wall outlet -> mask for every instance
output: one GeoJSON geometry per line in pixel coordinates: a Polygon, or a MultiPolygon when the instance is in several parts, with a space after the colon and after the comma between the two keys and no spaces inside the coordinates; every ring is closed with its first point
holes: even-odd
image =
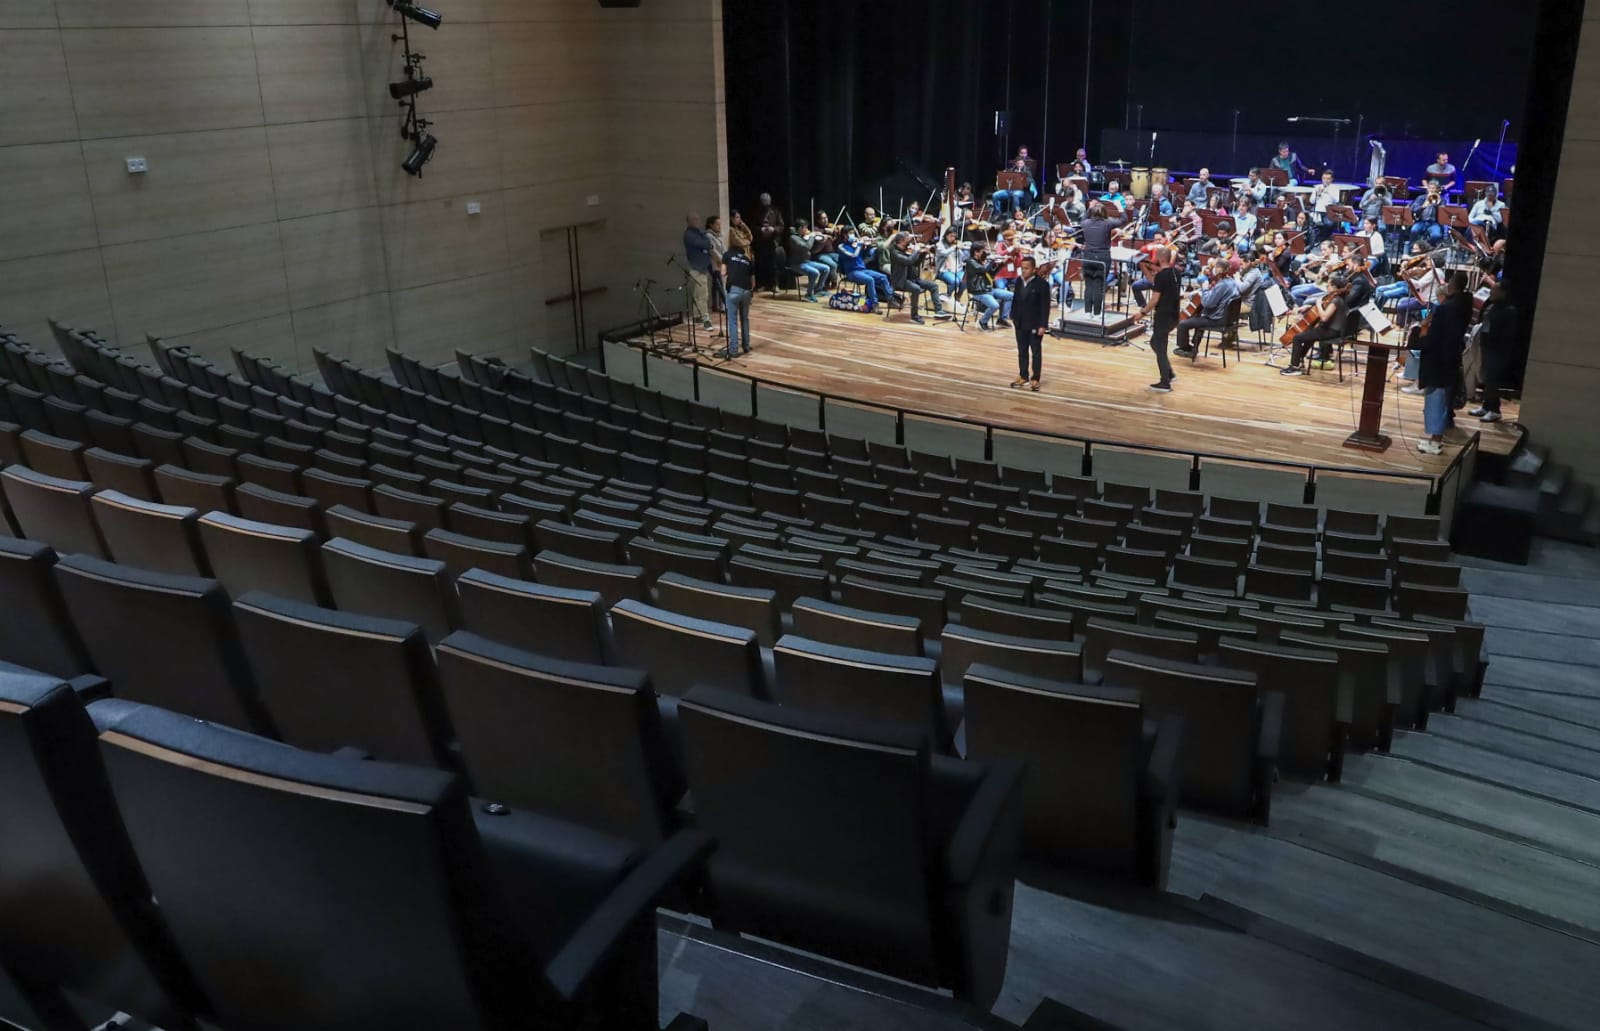
{"type": "Polygon", "coordinates": [[[587,197],[586,201],[587,205],[592,207],[600,205],[601,199],[599,195],[592,194],[587,197]]]}
{"type": "Polygon", "coordinates": [[[133,174],[145,173],[148,169],[147,162],[144,157],[128,157],[126,160],[126,169],[128,173],[133,174]]]}
{"type": "Polygon", "coordinates": [[[466,204],[466,210],[468,215],[477,215],[481,213],[481,203],[477,201],[468,201],[466,204]]]}

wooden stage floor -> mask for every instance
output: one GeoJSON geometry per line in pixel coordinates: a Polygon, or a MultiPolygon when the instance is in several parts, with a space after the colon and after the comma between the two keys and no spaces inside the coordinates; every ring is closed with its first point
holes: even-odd
{"type": "Polygon", "coordinates": [[[1046,337],[1041,392],[1009,389],[1016,372],[1016,350],[1012,330],[979,331],[973,319],[962,332],[954,320],[914,325],[906,309],[891,315],[852,313],[764,293],[755,299],[751,319],[752,353],[726,362],[721,337],[701,339],[702,361],[772,383],[892,406],[931,415],[963,417],[1019,430],[1040,430],[1099,441],[1192,450],[1241,459],[1284,460],[1330,468],[1440,476],[1471,433],[1482,430],[1481,449],[1508,453],[1517,441],[1517,403],[1504,403],[1505,422],[1484,425],[1460,412],[1440,456],[1423,455],[1415,449],[1423,428],[1421,397],[1401,394],[1392,379],[1384,405],[1384,430],[1395,443],[1381,455],[1341,446],[1357,423],[1361,382],[1347,371],[1343,384],[1333,370],[1283,378],[1245,334],[1240,360],[1230,351],[1225,371],[1215,349],[1202,361],[1172,358],[1177,377],[1169,395],[1147,389],[1158,376],[1146,336],[1122,347],[1064,337],[1046,337]]]}

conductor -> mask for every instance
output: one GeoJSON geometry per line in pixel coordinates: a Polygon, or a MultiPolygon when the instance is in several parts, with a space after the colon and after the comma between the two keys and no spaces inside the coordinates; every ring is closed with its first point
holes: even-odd
{"type": "Polygon", "coordinates": [[[1047,329],[1051,301],[1049,286],[1036,273],[1036,261],[1030,257],[1024,257],[1020,264],[1021,281],[1015,292],[1012,308],[1012,318],[1018,349],[1019,377],[1010,385],[1013,389],[1026,385],[1034,392],[1039,391],[1042,366],[1042,341],[1047,329]]]}

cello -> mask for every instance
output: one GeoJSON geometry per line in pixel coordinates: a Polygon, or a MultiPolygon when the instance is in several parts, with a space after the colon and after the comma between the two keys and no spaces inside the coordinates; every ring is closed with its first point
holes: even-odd
{"type": "Polygon", "coordinates": [[[1320,307],[1326,301],[1347,293],[1349,289],[1349,284],[1327,291],[1304,309],[1300,314],[1279,337],[1279,343],[1284,346],[1292,346],[1295,336],[1315,326],[1321,320],[1320,307]]]}

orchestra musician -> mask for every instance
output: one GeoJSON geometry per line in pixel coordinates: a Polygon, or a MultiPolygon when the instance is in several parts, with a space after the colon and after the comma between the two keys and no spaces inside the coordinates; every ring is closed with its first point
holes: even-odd
{"type": "Polygon", "coordinates": [[[892,289],[910,294],[911,322],[918,324],[926,324],[919,311],[919,303],[923,294],[930,294],[930,302],[934,305],[936,318],[949,318],[949,314],[939,309],[937,302],[937,287],[935,282],[921,277],[920,272],[926,248],[920,244],[912,246],[913,234],[902,230],[891,240],[891,254],[892,270],[890,280],[892,289]]]}
{"type": "Polygon", "coordinates": [[[1030,255],[1021,259],[1019,284],[1013,303],[1013,319],[1018,352],[1019,376],[1010,386],[1015,389],[1026,385],[1033,392],[1039,391],[1042,369],[1042,340],[1047,330],[1051,303],[1049,288],[1043,279],[1038,276],[1035,259],[1030,255]]]}
{"type": "Polygon", "coordinates": [[[1305,304],[1328,291],[1328,280],[1332,274],[1332,267],[1336,263],[1338,256],[1332,240],[1323,240],[1317,251],[1303,262],[1300,269],[1302,281],[1290,288],[1290,295],[1295,304],[1305,304]]]}
{"type": "Polygon", "coordinates": [[[1032,163],[1028,157],[1028,147],[1019,147],[1017,154],[1007,165],[1004,171],[1027,175],[1026,188],[1021,190],[1013,190],[997,189],[992,198],[995,210],[999,212],[1020,211],[1025,210],[1029,204],[1030,198],[1037,196],[1037,187],[1033,176],[1032,163]]]}
{"type": "Polygon", "coordinates": [[[954,304],[965,292],[964,276],[966,259],[972,244],[960,240],[958,232],[954,229],[947,229],[936,248],[936,278],[946,286],[946,295],[954,304]]]}
{"type": "Polygon", "coordinates": [[[1072,163],[1075,170],[1080,174],[1086,177],[1093,173],[1093,167],[1087,157],[1085,148],[1081,147],[1076,149],[1074,158],[1072,163]]]}
{"type": "Polygon", "coordinates": [[[1500,200],[1498,186],[1491,185],[1479,199],[1475,201],[1469,213],[1468,220],[1470,224],[1481,227],[1490,241],[1498,239],[1503,231],[1503,212],[1505,208],[1504,202],[1500,200]]]}
{"type": "Polygon", "coordinates": [[[959,227],[972,217],[974,206],[974,195],[973,188],[970,182],[963,182],[957,191],[952,218],[952,224],[959,227]]]}
{"type": "Polygon", "coordinates": [[[1044,250],[1046,260],[1054,264],[1049,277],[1051,284],[1057,293],[1059,302],[1064,312],[1069,309],[1074,299],[1073,289],[1066,279],[1066,275],[1072,252],[1077,246],[1077,242],[1071,238],[1070,231],[1067,227],[1058,225],[1048,234],[1044,250]]]}
{"type": "Polygon", "coordinates": [[[1482,404],[1469,413],[1484,423],[1501,422],[1500,391],[1508,379],[1512,359],[1515,353],[1518,313],[1504,282],[1495,282],[1491,288],[1489,299],[1482,312],[1478,342],[1481,353],[1482,404]]]}
{"type": "Polygon", "coordinates": [[[1310,197],[1313,212],[1317,216],[1314,223],[1320,239],[1335,232],[1335,227],[1328,209],[1339,202],[1339,192],[1334,184],[1334,176],[1331,170],[1324,170],[1321,175],[1321,181],[1313,187],[1310,197]]]}
{"type": "Polygon", "coordinates": [[[1147,301],[1141,300],[1140,318],[1153,314],[1151,347],[1156,359],[1158,370],[1158,382],[1149,385],[1151,390],[1163,393],[1170,392],[1174,375],[1168,356],[1168,343],[1171,332],[1178,322],[1180,289],[1178,275],[1173,266],[1173,254],[1169,247],[1163,245],[1152,253],[1153,275],[1149,276],[1154,295],[1147,301]]]}
{"type": "Polygon", "coordinates": [[[1297,185],[1305,167],[1299,158],[1298,154],[1291,151],[1290,144],[1286,141],[1281,141],[1278,146],[1276,155],[1271,159],[1270,165],[1285,172],[1288,176],[1289,185],[1297,185]]]}
{"type": "Polygon", "coordinates": [[[1261,177],[1260,168],[1252,167],[1248,173],[1247,181],[1238,188],[1241,195],[1249,197],[1254,207],[1265,203],[1268,191],[1268,185],[1261,177]]]}
{"type": "Polygon", "coordinates": [[[1448,153],[1440,151],[1437,155],[1435,163],[1426,167],[1425,174],[1429,177],[1439,182],[1441,193],[1448,194],[1457,184],[1457,167],[1450,163],[1448,153]]]}
{"type": "Polygon", "coordinates": [[[1247,194],[1240,198],[1235,216],[1235,242],[1238,249],[1243,252],[1252,248],[1258,220],[1254,210],[1256,202],[1247,194]]]}
{"type": "Polygon", "coordinates": [[[1079,221],[1084,217],[1087,201],[1081,188],[1075,183],[1069,180],[1063,180],[1057,191],[1061,198],[1061,204],[1071,220],[1079,221]]]}
{"type": "Polygon", "coordinates": [[[1113,205],[1120,211],[1126,211],[1127,201],[1121,190],[1120,182],[1114,179],[1107,182],[1107,193],[1102,196],[1102,201],[1113,205]]]}
{"type": "Polygon", "coordinates": [[[1238,281],[1228,274],[1227,263],[1215,258],[1208,267],[1207,272],[1212,285],[1201,294],[1201,314],[1178,322],[1178,343],[1174,353],[1181,357],[1193,357],[1195,352],[1190,343],[1191,334],[1196,330],[1224,326],[1229,305],[1240,296],[1240,287],[1238,281]]]}
{"type": "Polygon", "coordinates": [[[1150,185],[1150,204],[1154,209],[1156,213],[1165,216],[1172,216],[1175,210],[1171,198],[1167,192],[1165,184],[1156,181],[1150,185]]]}
{"type": "Polygon", "coordinates": [[[1160,266],[1156,259],[1159,253],[1166,252],[1168,256],[1168,268],[1171,264],[1170,242],[1166,233],[1158,230],[1151,241],[1145,243],[1139,249],[1143,257],[1137,260],[1141,275],[1130,284],[1137,305],[1141,308],[1147,308],[1145,291],[1151,289],[1154,284],[1154,276],[1158,274],[1160,266]]]}
{"type": "Polygon", "coordinates": [[[1334,276],[1331,288],[1317,303],[1318,321],[1293,337],[1289,363],[1279,374],[1287,376],[1304,375],[1303,363],[1312,344],[1318,345],[1316,360],[1319,368],[1331,367],[1331,341],[1344,337],[1349,309],[1344,293],[1347,284],[1343,276],[1334,276]]]}
{"type": "Polygon", "coordinates": [[[1363,220],[1357,235],[1366,241],[1371,259],[1370,268],[1374,274],[1383,274],[1386,269],[1386,243],[1376,218],[1367,215],[1363,220]]]}
{"type": "Polygon", "coordinates": [[[828,283],[831,271],[828,266],[812,259],[813,249],[818,242],[819,235],[812,231],[807,220],[796,220],[794,228],[786,237],[785,248],[788,270],[798,279],[803,276],[808,282],[808,287],[802,298],[806,302],[817,303],[819,291],[828,283]]]}
{"type": "Polygon", "coordinates": [[[1365,191],[1359,201],[1359,207],[1364,217],[1369,218],[1381,224],[1383,207],[1393,203],[1392,192],[1387,184],[1382,182],[1377,182],[1365,191]]]}
{"type": "Polygon", "coordinates": [[[992,327],[989,320],[998,313],[998,322],[1001,327],[1009,327],[1013,295],[1011,291],[996,287],[993,273],[997,263],[991,260],[986,244],[978,243],[973,246],[966,265],[966,289],[973,302],[984,308],[978,319],[979,330],[989,331],[992,327]]]}
{"type": "Polygon", "coordinates": [[[1211,185],[1211,174],[1209,168],[1200,168],[1198,178],[1188,187],[1187,198],[1198,206],[1206,206],[1208,190],[1211,185]]]}
{"type": "Polygon", "coordinates": [[[867,267],[864,258],[864,245],[856,229],[852,228],[837,248],[839,256],[839,270],[846,280],[864,287],[869,301],[874,307],[881,301],[896,302],[889,278],[880,271],[867,267]]]}
{"type": "Polygon", "coordinates": [[[1443,202],[1440,180],[1431,179],[1427,181],[1425,194],[1412,202],[1411,210],[1414,223],[1411,229],[1411,239],[1415,241],[1426,240],[1430,246],[1438,246],[1444,236],[1444,228],[1437,221],[1438,211],[1443,202]]]}

